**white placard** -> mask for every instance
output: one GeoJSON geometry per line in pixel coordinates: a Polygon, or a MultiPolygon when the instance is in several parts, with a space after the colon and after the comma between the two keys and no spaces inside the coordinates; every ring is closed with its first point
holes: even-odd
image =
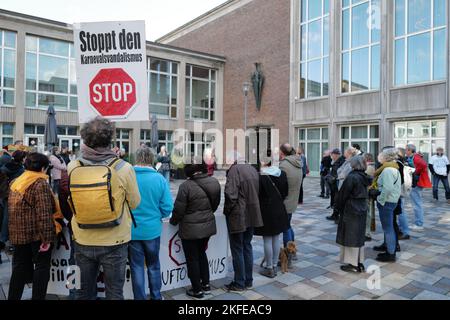
{"type": "MultiPolygon", "coordinates": [[[[162,291],[172,290],[177,288],[189,286],[190,282],[188,277],[184,254],[178,232],[178,228],[171,225],[165,220],[163,227],[161,238],[160,259],[162,283],[162,291]]],[[[220,214],[216,216],[217,234],[211,238],[208,244],[207,254],[209,262],[210,272],[210,280],[215,280],[225,278],[228,273],[228,235],[225,216],[220,214]]],[[[69,291],[66,286],[67,276],[67,269],[69,265],[70,251],[70,245],[67,228],[64,232],[64,237],[67,241],[63,241],[58,244],[53,251],[52,256],[50,278],[47,293],[58,295],[69,295],[69,291]]],[[[125,299],[133,299],[130,267],[127,265],[124,293],[125,299]]],[[[98,297],[104,297],[104,284],[101,280],[103,276],[99,275],[99,281],[97,285],[98,297]]],[[[145,273],[146,282],[145,286],[148,291],[147,277],[147,273],[145,273]]]]}
{"type": "Polygon", "coordinates": [[[147,73],[146,68],[146,52],[145,21],[127,21],[125,22],[98,22],[74,24],[74,42],[78,95],[78,105],[79,123],[85,123],[99,115],[114,121],[149,121],[147,73]]]}

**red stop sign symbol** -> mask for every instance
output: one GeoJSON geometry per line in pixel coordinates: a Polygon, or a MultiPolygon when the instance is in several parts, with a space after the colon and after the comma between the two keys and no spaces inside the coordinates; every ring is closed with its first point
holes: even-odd
{"type": "Polygon", "coordinates": [[[136,86],[135,82],[126,71],[121,68],[113,68],[109,69],[101,69],[89,84],[89,93],[91,105],[97,110],[100,115],[105,117],[126,116],[136,103],[136,86]]]}

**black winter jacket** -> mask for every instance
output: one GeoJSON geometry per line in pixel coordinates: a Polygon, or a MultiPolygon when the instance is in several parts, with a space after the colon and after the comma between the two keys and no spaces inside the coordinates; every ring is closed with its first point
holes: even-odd
{"type": "Polygon", "coordinates": [[[217,233],[214,213],[217,209],[220,203],[221,195],[221,188],[219,182],[215,178],[206,176],[208,174],[200,174],[184,182],[180,187],[175,201],[174,208],[170,222],[173,226],[179,224],[179,237],[183,240],[197,240],[211,237],[211,236],[217,233]]]}
{"type": "Polygon", "coordinates": [[[352,171],[344,181],[342,187],[339,191],[336,203],[336,207],[340,213],[336,242],[343,246],[357,248],[364,246],[365,241],[366,221],[368,206],[368,187],[370,183],[370,178],[362,171],[352,171]]]}
{"type": "Polygon", "coordinates": [[[287,212],[284,204],[284,200],[288,194],[288,182],[285,172],[281,171],[281,175],[279,177],[261,174],[260,179],[259,195],[261,212],[264,225],[263,227],[255,228],[255,235],[264,236],[275,236],[287,230],[289,226],[287,212]]]}

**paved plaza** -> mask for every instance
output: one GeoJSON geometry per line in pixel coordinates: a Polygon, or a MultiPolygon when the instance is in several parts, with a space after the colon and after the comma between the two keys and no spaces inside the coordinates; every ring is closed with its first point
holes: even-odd
{"type": "MultiPolygon", "coordinates": [[[[305,193],[304,205],[300,205],[293,219],[297,244],[299,252],[298,259],[289,273],[278,275],[274,280],[258,275],[259,264],[263,256],[263,245],[261,237],[254,237],[254,254],[255,258],[254,275],[254,288],[241,294],[226,293],[222,288],[224,284],[231,280],[232,271],[230,262],[230,274],[228,278],[212,282],[212,295],[207,295],[205,299],[224,300],[258,300],[262,299],[285,300],[344,300],[370,300],[374,299],[387,300],[450,300],[450,206],[443,201],[437,202],[432,201],[431,191],[426,191],[424,200],[425,214],[425,231],[420,233],[412,233],[412,240],[401,242],[401,250],[397,263],[391,264],[375,262],[376,253],[370,248],[381,243],[383,238],[381,226],[377,223],[377,231],[373,236],[373,241],[366,244],[366,268],[379,265],[381,273],[380,289],[370,290],[366,280],[373,274],[350,274],[340,271],[339,250],[335,242],[337,225],[324,219],[330,212],[326,208],[330,201],[316,197],[319,193],[319,180],[315,178],[306,178],[304,187],[305,193]]],[[[0,300],[4,299],[7,292],[10,273],[10,258],[2,252],[3,263],[0,267],[0,300]]],[[[164,293],[165,299],[190,300],[185,294],[185,289],[181,288],[164,293]]],[[[409,201],[406,201],[406,210],[411,222],[412,210],[409,201]]],[[[32,295],[29,287],[23,297],[28,300],[32,295]]],[[[175,196],[179,182],[173,182],[172,189],[175,196]]],[[[225,180],[222,172],[217,175],[223,185],[225,180]]],[[[57,299],[62,297],[49,296],[48,299],[57,299]]],[[[224,199],[219,210],[221,212],[224,199]]]]}

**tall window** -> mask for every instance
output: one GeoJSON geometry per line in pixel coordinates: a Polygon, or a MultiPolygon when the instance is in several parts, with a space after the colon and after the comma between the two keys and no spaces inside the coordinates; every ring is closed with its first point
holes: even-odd
{"type": "Polygon", "coordinates": [[[121,149],[125,150],[126,153],[129,153],[130,139],[130,130],[126,129],[116,129],[116,146],[121,149]]]}
{"type": "Polygon", "coordinates": [[[380,0],[343,0],[342,17],[342,72],[341,91],[344,93],[355,92],[365,90],[375,90],[380,88],[380,33],[381,5],[380,0]]]}
{"type": "Polygon", "coordinates": [[[323,152],[329,148],[329,133],[328,128],[308,128],[304,129],[299,129],[299,145],[304,151],[305,155],[307,159],[308,166],[312,175],[319,175],[320,171],[320,163],[322,158],[323,152]]]}
{"type": "Polygon", "coordinates": [[[417,148],[417,150],[423,154],[425,159],[428,161],[435,152],[438,147],[446,148],[446,132],[447,128],[446,124],[446,120],[442,119],[443,120],[430,120],[394,123],[394,139],[396,147],[404,147],[408,144],[414,144],[417,148]]]}
{"type": "Polygon", "coordinates": [[[2,148],[7,146],[11,144],[13,144],[14,124],[10,123],[0,123],[0,138],[1,146],[2,148]]]}
{"type": "Polygon", "coordinates": [[[216,86],[216,70],[204,68],[191,65],[186,65],[186,107],[185,111],[186,119],[194,119],[210,121],[215,121],[215,108],[216,86]]]}
{"type": "MultiPolygon", "coordinates": [[[[171,153],[174,147],[173,138],[173,133],[169,131],[158,131],[158,151],[161,146],[166,146],[167,152],[171,153]]],[[[145,144],[149,147],[151,147],[151,130],[148,130],[142,129],[140,133],[140,142],[141,144],[145,144]]]]}
{"type": "Polygon", "coordinates": [[[324,96],[328,96],[329,78],[329,0],[302,0],[301,5],[301,19],[300,36],[301,40],[300,90],[300,99],[324,96]]]}
{"type": "Polygon", "coordinates": [[[398,86],[445,79],[447,66],[446,61],[446,0],[395,0],[395,65],[394,84],[398,86]]]}
{"type": "Polygon", "coordinates": [[[78,106],[75,65],[73,44],[67,42],[40,37],[26,36],[26,107],[41,107],[46,108],[50,105],[54,105],[55,109],[68,110],[77,110],[78,106]]]}
{"type": "Polygon", "coordinates": [[[150,113],[161,117],[172,118],[177,118],[177,89],[178,79],[178,63],[150,57],[148,59],[148,80],[150,97],[149,95],[150,113]]]}
{"type": "Polygon", "coordinates": [[[11,106],[15,105],[15,95],[16,51],[16,33],[2,30],[0,30],[0,99],[0,106],[5,105],[11,106]]]}
{"type": "Polygon", "coordinates": [[[376,157],[379,151],[379,125],[357,125],[353,126],[345,126],[341,127],[341,145],[342,151],[355,144],[358,144],[364,152],[373,154],[376,157]]]}

